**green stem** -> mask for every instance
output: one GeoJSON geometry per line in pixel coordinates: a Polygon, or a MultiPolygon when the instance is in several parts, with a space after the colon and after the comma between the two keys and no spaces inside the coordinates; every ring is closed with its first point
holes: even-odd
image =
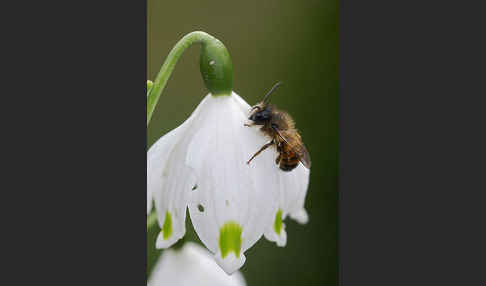
{"type": "Polygon", "coordinates": [[[147,80],[147,97],[150,93],[151,89],[153,85],[153,82],[149,80],[147,80]]]}
{"type": "Polygon", "coordinates": [[[157,214],[154,210],[153,212],[151,212],[147,218],[147,230],[148,230],[154,226],[156,225],[157,221],[157,214]]]}
{"type": "Polygon", "coordinates": [[[204,32],[196,31],[185,35],[173,48],[168,55],[149,92],[147,98],[147,126],[150,121],[161,94],[164,89],[169,78],[178,60],[184,51],[194,43],[202,43],[200,61],[200,67],[202,76],[205,84],[209,91],[214,95],[226,95],[231,94],[233,87],[233,68],[230,56],[225,46],[219,40],[204,32]]]}

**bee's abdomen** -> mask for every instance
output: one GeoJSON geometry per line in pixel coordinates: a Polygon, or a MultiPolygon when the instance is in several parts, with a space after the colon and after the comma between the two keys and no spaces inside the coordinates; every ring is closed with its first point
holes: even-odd
{"type": "Polygon", "coordinates": [[[279,166],[281,170],[286,171],[290,171],[297,167],[297,166],[299,163],[299,158],[293,153],[283,153],[282,152],[279,166]]]}

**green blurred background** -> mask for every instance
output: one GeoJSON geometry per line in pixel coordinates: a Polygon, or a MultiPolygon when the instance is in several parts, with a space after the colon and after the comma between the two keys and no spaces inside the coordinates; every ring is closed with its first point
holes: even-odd
{"type": "MultiPolygon", "coordinates": [[[[241,270],[249,286],[264,285],[338,285],[337,231],[338,177],[338,11],[337,0],[275,1],[166,1],[148,0],[147,5],[147,78],[153,81],[170,49],[179,39],[191,31],[202,30],[221,40],[229,50],[234,66],[234,90],[251,105],[259,101],[274,83],[279,80],[285,83],[272,98],[272,102],[292,115],[312,158],[311,178],[305,206],[310,216],[309,224],[303,226],[289,219],[285,221],[287,228],[288,239],[286,248],[281,248],[263,238],[245,253],[247,260],[241,270]]],[[[199,72],[199,46],[193,46],[182,56],[166,86],[147,132],[148,147],[163,135],[183,122],[207,93],[199,72]]],[[[153,247],[158,230],[148,233],[148,273],[159,254],[153,247]]],[[[186,239],[199,241],[192,227],[188,215],[186,239]]]]}

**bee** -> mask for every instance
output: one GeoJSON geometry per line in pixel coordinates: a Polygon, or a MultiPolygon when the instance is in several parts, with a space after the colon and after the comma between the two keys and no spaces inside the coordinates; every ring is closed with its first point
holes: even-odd
{"type": "Polygon", "coordinates": [[[279,154],[275,162],[282,171],[290,171],[297,167],[300,161],[306,168],[310,169],[311,163],[310,156],[302,141],[301,136],[295,128],[295,124],[292,118],[287,112],[277,109],[275,106],[268,103],[269,96],[282,82],[277,82],[264,97],[264,99],[251,108],[249,116],[250,123],[243,124],[248,127],[255,126],[261,126],[260,129],[264,134],[271,138],[271,141],[266,144],[247,161],[247,165],[264,150],[271,146],[275,146],[278,153],[279,154]]]}

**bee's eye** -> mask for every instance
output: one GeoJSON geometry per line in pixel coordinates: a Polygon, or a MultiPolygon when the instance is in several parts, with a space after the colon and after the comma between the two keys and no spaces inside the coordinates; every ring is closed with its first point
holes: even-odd
{"type": "Polygon", "coordinates": [[[265,120],[269,119],[271,116],[271,112],[268,110],[263,110],[260,114],[261,118],[265,120]]]}
{"type": "Polygon", "coordinates": [[[259,120],[267,120],[270,116],[270,112],[266,111],[268,110],[264,110],[262,111],[257,113],[256,115],[256,119],[259,120]]]}
{"type": "Polygon", "coordinates": [[[250,118],[249,119],[253,121],[262,123],[268,120],[271,116],[271,112],[267,110],[261,110],[263,111],[259,111],[250,116],[250,118]]]}

